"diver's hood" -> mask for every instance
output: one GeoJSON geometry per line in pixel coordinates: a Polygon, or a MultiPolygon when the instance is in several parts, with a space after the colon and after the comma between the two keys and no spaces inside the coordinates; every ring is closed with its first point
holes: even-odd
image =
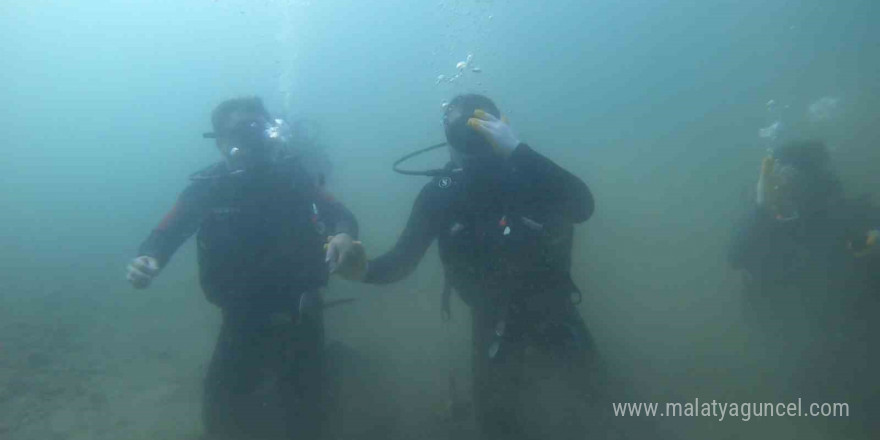
{"type": "Polygon", "coordinates": [[[492,146],[485,137],[466,124],[475,110],[471,108],[469,113],[464,110],[453,106],[447,106],[443,119],[444,129],[448,144],[457,151],[464,154],[474,156],[482,156],[491,154],[492,146]]]}

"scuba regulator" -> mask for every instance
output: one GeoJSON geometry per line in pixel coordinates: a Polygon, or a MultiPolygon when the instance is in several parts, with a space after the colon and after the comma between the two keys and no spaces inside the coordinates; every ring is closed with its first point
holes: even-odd
{"type": "MultiPolygon", "coordinates": [[[[476,106],[462,106],[450,104],[444,108],[442,121],[447,141],[429,146],[408,154],[395,161],[392,166],[393,171],[401,174],[434,177],[449,173],[449,168],[422,170],[407,170],[399,168],[400,164],[412,158],[448,145],[452,148],[453,157],[458,159],[458,162],[474,164],[490,161],[493,154],[493,147],[486,138],[468,125],[468,121],[472,116],[477,108],[476,106]]],[[[491,105],[489,112],[495,116],[500,117],[498,110],[491,105]]]]}
{"type": "Polygon", "coordinates": [[[282,119],[275,119],[267,120],[260,118],[240,121],[229,129],[219,133],[215,132],[204,133],[203,137],[207,139],[218,139],[221,150],[233,174],[240,174],[249,169],[258,168],[274,163],[284,155],[286,146],[291,138],[291,130],[288,124],[282,119]]]}

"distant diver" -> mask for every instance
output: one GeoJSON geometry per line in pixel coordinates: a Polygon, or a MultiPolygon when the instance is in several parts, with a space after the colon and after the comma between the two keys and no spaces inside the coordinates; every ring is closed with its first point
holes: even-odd
{"type": "MultiPolygon", "coordinates": [[[[785,144],[763,159],[751,205],[735,229],[729,251],[729,264],[742,272],[745,319],[765,337],[755,340],[774,356],[778,356],[790,367],[781,371],[776,392],[796,392],[804,396],[844,395],[855,408],[876,405],[878,380],[874,368],[861,367],[880,363],[876,348],[880,334],[880,247],[877,242],[880,235],[880,209],[866,198],[848,199],[831,167],[825,143],[814,141],[796,141],[785,144]]],[[[877,433],[880,426],[870,413],[858,411],[849,420],[851,437],[858,429],[868,434],[877,433]]]]}

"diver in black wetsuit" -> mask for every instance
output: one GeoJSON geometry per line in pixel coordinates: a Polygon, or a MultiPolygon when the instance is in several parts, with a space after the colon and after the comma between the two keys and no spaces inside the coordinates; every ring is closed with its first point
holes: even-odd
{"type": "Polygon", "coordinates": [[[203,406],[206,437],[210,439],[268,439],[319,438],[321,428],[323,361],[323,324],[319,291],[328,280],[328,262],[332,266],[348,257],[358,230],[354,216],[320,188],[320,176],[312,176],[287,146],[284,122],[271,117],[258,98],[242,98],[222,102],[212,113],[213,132],[204,136],[214,139],[225,160],[193,175],[174,207],[141,245],[138,256],[128,267],[128,280],[137,288],[146,288],[184,241],[197,231],[200,283],[208,300],[222,309],[223,323],[205,381],[203,406]],[[324,252],[327,234],[335,234],[324,252]],[[266,397],[266,383],[275,397],[266,397]]]}
{"type": "Polygon", "coordinates": [[[737,226],[728,254],[730,265],[743,271],[752,312],[765,315],[766,320],[778,319],[782,311],[797,308],[806,319],[818,320],[833,310],[844,310],[843,303],[850,302],[847,311],[858,310],[859,295],[852,288],[857,286],[874,290],[880,287],[877,283],[877,242],[880,235],[880,211],[865,200],[846,200],[836,176],[831,172],[827,150],[822,142],[808,141],[787,143],[764,159],[758,181],[754,206],[737,226]]]}
{"type": "MultiPolygon", "coordinates": [[[[829,156],[824,144],[816,141],[797,141],[785,144],[764,159],[751,209],[736,226],[728,256],[731,267],[742,271],[745,316],[759,331],[758,348],[763,347],[767,354],[767,374],[781,374],[770,383],[807,400],[846,401],[854,408],[875,408],[880,398],[875,365],[880,359],[875,349],[880,333],[877,316],[880,311],[880,210],[865,199],[848,200],[831,168],[829,156]]],[[[873,438],[878,428],[877,418],[868,410],[853,410],[846,434],[851,438],[873,438]]]]}
{"type": "Polygon", "coordinates": [[[571,255],[574,224],[585,222],[593,213],[595,203],[587,184],[518,140],[491,100],[481,95],[459,95],[446,106],[444,122],[453,161],[422,189],[416,200],[408,224],[392,250],[368,262],[361,254],[361,264],[348,264],[338,272],[344,277],[374,284],[394,283],[412,273],[431,243],[437,238],[448,287],[456,291],[473,312],[473,358],[476,417],[484,438],[509,440],[523,438],[583,439],[590,430],[590,407],[599,372],[595,347],[575,305],[581,296],[570,275],[571,255]]]}

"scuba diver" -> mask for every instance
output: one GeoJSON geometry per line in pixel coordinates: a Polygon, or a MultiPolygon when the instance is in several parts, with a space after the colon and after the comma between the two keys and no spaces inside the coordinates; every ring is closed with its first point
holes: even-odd
{"type": "MultiPolygon", "coordinates": [[[[793,287],[800,290],[829,292],[842,289],[856,278],[866,285],[876,284],[877,242],[880,237],[880,214],[866,199],[851,201],[845,198],[838,179],[831,170],[827,150],[822,142],[806,141],[785,144],[763,160],[757,184],[754,207],[737,227],[728,255],[729,262],[736,269],[742,270],[752,301],[772,300],[780,288],[793,287]]],[[[826,300],[839,301],[844,298],[838,291],[827,295],[802,296],[799,300],[808,313],[826,313],[826,300]]],[[[770,311],[756,304],[755,313],[770,311]]],[[[793,298],[776,298],[786,303],[793,298]]]]}
{"type": "Polygon", "coordinates": [[[444,169],[420,172],[399,170],[396,165],[412,156],[445,145],[439,144],[412,154],[394,164],[398,172],[433,176],[417,197],[405,229],[392,250],[368,262],[363,246],[356,245],[358,258],[351,258],[336,272],[344,278],[372,284],[391,284],[411,274],[433,241],[437,239],[446,280],[444,291],[444,314],[448,317],[448,299],[453,289],[472,310],[474,393],[474,405],[478,426],[484,439],[510,439],[528,438],[581,439],[589,432],[588,407],[594,404],[599,360],[593,342],[576,306],[581,296],[570,275],[574,225],[588,220],[594,211],[594,199],[586,183],[519,141],[493,102],[484,95],[468,94],[454,97],[445,108],[443,120],[451,161],[444,169]]]}
{"type": "MultiPolygon", "coordinates": [[[[772,386],[790,387],[784,391],[815,400],[848,401],[855,408],[876,405],[878,382],[875,372],[879,359],[874,349],[880,329],[876,317],[880,309],[880,245],[880,211],[865,199],[848,200],[830,166],[830,159],[824,144],[816,141],[798,141],[785,144],[763,160],[752,207],[736,228],[728,257],[731,267],[743,271],[745,314],[762,336],[758,343],[766,352],[763,363],[774,366],[767,374],[781,373],[772,386]]],[[[854,410],[850,433],[854,439],[864,433],[877,432],[876,418],[862,410],[854,410]]]]}
{"type": "Polygon", "coordinates": [[[203,413],[206,439],[269,439],[318,438],[321,430],[324,334],[320,290],[327,282],[331,268],[350,256],[358,229],[354,215],[321,189],[319,181],[289,148],[289,128],[281,119],[273,119],[257,97],[226,100],[215,108],[210,119],[214,130],[203,137],[213,139],[224,160],[192,175],[190,184],[179,197],[175,205],[141,245],[137,256],[127,267],[127,278],[135,288],[147,288],[185,240],[196,232],[200,284],[208,300],[222,310],[222,326],[204,382],[203,413]],[[334,237],[325,245],[326,236],[334,237]]]}

